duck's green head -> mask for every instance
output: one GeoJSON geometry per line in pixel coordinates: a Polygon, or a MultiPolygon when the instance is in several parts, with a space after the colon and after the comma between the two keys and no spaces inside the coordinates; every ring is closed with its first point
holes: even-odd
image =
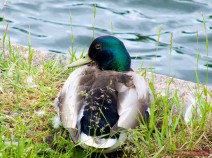
{"type": "Polygon", "coordinates": [[[121,72],[130,70],[131,61],[130,58],[129,54],[124,45],[118,38],[111,36],[102,36],[97,38],[91,43],[91,44],[89,48],[88,55],[83,58],[85,59],[82,59],[71,64],[70,67],[72,67],[86,64],[92,61],[96,62],[97,65],[103,70],[113,70],[121,72]]]}

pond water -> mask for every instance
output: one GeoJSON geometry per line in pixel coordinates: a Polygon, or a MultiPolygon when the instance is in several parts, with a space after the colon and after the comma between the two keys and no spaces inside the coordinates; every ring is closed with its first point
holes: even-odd
{"type": "Polygon", "coordinates": [[[93,38],[93,29],[95,37],[108,34],[113,35],[122,40],[130,53],[133,60],[132,65],[133,69],[138,69],[141,65],[145,68],[152,68],[156,73],[164,74],[185,80],[196,81],[195,72],[198,69],[199,78],[202,83],[206,83],[206,75],[208,72],[208,83],[212,86],[212,0],[145,0],[119,0],[115,1],[109,0],[104,0],[96,2],[83,0],[79,1],[55,0],[35,0],[31,1],[21,0],[0,0],[0,32],[2,35],[5,28],[5,23],[9,24],[8,34],[12,42],[23,45],[27,45],[29,36],[29,32],[31,33],[30,40],[33,47],[57,53],[68,53],[72,43],[71,37],[73,33],[75,38],[74,43],[74,47],[79,55],[83,49],[87,50],[93,38]],[[94,21],[94,4],[96,3],[96,16],[94,21]],[[208,38],[208,52],[206,46],[206,35],[208,38]],[[203,15],[206,23],[206,32],[204,28],[203,15]],[[70,17],[72,17],[72,28],[71,26],[70,17]],[[198,53],[200,57],[198,61],[197,58],[198,53]],[[1,21],[4,16],[5,22],[1,21]]]}

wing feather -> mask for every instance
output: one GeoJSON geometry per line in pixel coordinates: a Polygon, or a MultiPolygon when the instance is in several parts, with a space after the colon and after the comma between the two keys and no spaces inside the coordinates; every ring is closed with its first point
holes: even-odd
{"type": "Polygon", "coordinates": [[[118,127],[126,128],[127,129],[131,128],[135,128],[139,123],[142,117],[144,117],[145,113],[149,111],[150,103],[151,92],[147,83],[144,79],[144,78],[135,72],[132,71],[127,73],[126,74],[132,77],[133,82],[134,86],[132,86],[128,87],[122,84],[118,83],[117,87],[118,95],[118,112],[119,116],[118,127]]]}
{"type": "MultiPolygon", "coordinates": [[[[79,112],[81,109],[83,105],[83,100],[80,98],[83,96],[79,95],[79,93],[87,88],[88,89],[89,88],[88,85],[82,84],[87,82],[83,81],[87,72],[87,67],[89,66],[82,66],[71,73],[65,83],[56,99],[56,107],[58,107],[58,113],[60,117],[62,124],[64,128],[68,129],[72,128],[72,129],[76,128],[78,119],[79,112]],[[80,79],[83,78],[83,80],[80,79]]],[[[91,85],[91,79],[92,79],[89,75],[90,80],[88,80],[91,85]]]]}

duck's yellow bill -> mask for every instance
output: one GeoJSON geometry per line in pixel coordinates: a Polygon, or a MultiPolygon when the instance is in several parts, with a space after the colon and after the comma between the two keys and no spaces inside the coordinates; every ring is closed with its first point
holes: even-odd
{"type": "Polygon", "coordinates": [[[68,68],[71,68],[84,65],[90,63],[92,61],[89,57],[88,54],[86,55],[82,58],[76,61],[75,61],[68,66],[68,68]]]}

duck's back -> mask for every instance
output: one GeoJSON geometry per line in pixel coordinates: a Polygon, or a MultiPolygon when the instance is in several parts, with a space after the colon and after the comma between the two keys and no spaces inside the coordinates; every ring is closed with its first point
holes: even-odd
{"type": "Polygon", "coordinates": [[[83,115],[80,122],[81,126],[81,132],[85,133],[86,135],[93,136],[101,136],[101,138],[116,137],[110,135],[110,131],[113,126],[118,122],[119,117],[117,109],[117,94],[115,88],[115,84],[113,84],[114,80],[112,79],[107,75],[103,77],[102,74],[100,74],[94,73],[95,79],[91,82],[90,86],[86,88],[85,93],[83,99],[83,106],[81,110],[82,110],[83,115]]]}
{"type": "MultiPolygon", "coordinates": [[[[139,121],[138,119],[142,117],[144,118],[148,117],[147,111],[150,103],[150,91],[143,78],[133,72],[123,73],[112,71],[102,71],[94,66],[83,66],[72,72],[63,87],[56,100],[56,104],[58,108],[58,113],[64,127],[70,131],[75,142],[92,137],[96,137],[105,139],[110,138],[115,139],[119,139],[119,133],[115,131],[119,128],[134,128],[138,125],[139,121]]],[[[98,138],[96,143],[93,141],[85,143],[86,145],[102,148],[99,146],[98,145],[98,138]],[[90,145],[93,143],[97,145],[90,145]]],[[[102,147],[107,148],[111,146],[111,143],[102,147]]],[[[100,145],[103,142],[99,141],[100,145]]]]}

